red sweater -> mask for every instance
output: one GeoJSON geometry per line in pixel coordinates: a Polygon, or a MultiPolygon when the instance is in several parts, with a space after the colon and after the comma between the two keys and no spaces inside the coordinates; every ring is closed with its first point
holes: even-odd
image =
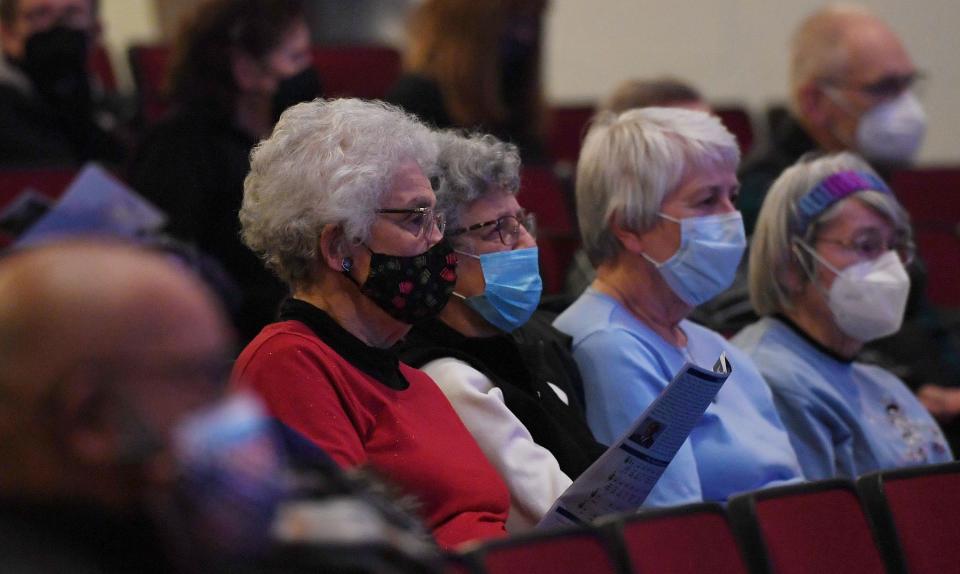
{"type": "Polygon", "coordinates": [[[467,541],[503,536],[509,504],[509,492],[495,469],[491,466],[438,387],[427,375],[400,362],[399,370],[410,386],[401,390],[391,388],[355,367],[300,321],[287,321],[267,326],[245,349],[234,366],[233,379],[258,391],[273,414],[325,450],[339,465],[348,468],[367,463],[423,504],[420,513],[441,547],[450,548],[467,541]]]}

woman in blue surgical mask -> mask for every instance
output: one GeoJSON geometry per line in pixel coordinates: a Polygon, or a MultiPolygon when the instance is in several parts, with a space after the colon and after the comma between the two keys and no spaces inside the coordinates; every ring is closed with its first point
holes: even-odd
{"type": "Polygon", "coordinates": [[[419,367],[435,380],[491,462],[505,480],[512,496],[507,528],[512,534],[534,527],[564,489],[604,451],[588,429],[582,410],[582,384],[569,350],[569,338],[553,329],[548,318],[536,310],[542,292],[532,217],[518,205],[520,159],[516,147],[488,135],[465,136],[449,131],[437,133],[440,150],[436,183],[437,207],[447,220],[446,236],[459,256],[456,285],[450,301],[436,319],[416,324],[402,346],[402,358],[409,364],[419,367]]]}
{"type": "Polygon", "coordinates": [[[849,478],[880,469],[950,461],[953,457],[935,421],[899,378],[887,371],[855,360],[865,343],[899,331],[911,283],[905,268],[914,257],[908,216],[887,186],[862,159],[848,152],[814,159],[802,159],[776,179],[761,209],[750,257],[749,280],[752,304],[763,319],[739,332],[733,342],[749,353],[772,389],[777,407],[789,433],[806,476],[811,479],[849,478]]]}
{"type": "Polygon", "coordinates": [[[746,245],[742,220],[734,204],[739,186],[735,173],[740,155],[734,136],[713,116],[703,112],[673,108],[646,108],[598,115],[585,139],[578,164],[576,188],[579,222],[585,251],[597,270],[597,279],[553,324],[573,337],[573,351],[584,381],[588,423],[599,441],[613,443],[663,390],[686,361],[708,368],[725,352],[734,371],[689,436],[645,502],[649,506],[662,506],[702,500],[723,502],[733,493],[798,480],[802,472],[773,403],[771,393],[749,358],[726,341],[723,336],[686,319],[696,306],[711,299],[730,285],[746,245]]]}

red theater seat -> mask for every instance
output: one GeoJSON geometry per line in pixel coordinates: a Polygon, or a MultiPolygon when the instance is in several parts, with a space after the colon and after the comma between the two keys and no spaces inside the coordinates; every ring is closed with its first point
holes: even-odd
{"type": "Polygon", "coordinates": [[[745,550],[752,571],[782,574],[875,574],[886,572],[885,560],[875,542],[874,533],[851,481],[835,479],[760,490],[732,497],[727,506],[730,518],[745,550]]]}
{"type": "Polygon", "coordinates": [[[648,510],[610,520],[605,526],[621,540],[634,572],[646,573],[696,574],[707,572],[714,574],[747,574],[748,570],[723,507],[716,503],[699,503],[676,507],[648,510]]]}
{"type": "Polygon", "coordinates": [[[927,294],[933,304],[941,307],[960,308],[960,167],[952,167],[900,170],[891,175],[889,183],[899,199],[911,216],[918,252],[927,266],[928,278],[927,294]]]}
{"type": "Polygon", "coordinates": [[[320,76],[325,97],[355,97],[367,99],[382,99],[397,80],[401,71],[401,56],[397,50],[387,46],[360,45],[356,46],[314,46],[313,51],[314,66],[320,76]]]}
{"type": "Polygon", "coordinates": [[[588,528],[571,528],[560,530],[536,531],[487,543],[466,555],[467,561],[473,564],[472,571],[490,574],[622,574],[627,570],[605,539],[598,531],[588,528]]]}
{"type": "Polygon", "coordinates": [[[518,196],[519,204],[537,216],[537,238],[540,254],[541,275],[544,283],[544,294],[558,294],[562,289],[567,269],[579,244],[579,237],[572,208],[572,200],[565,191],[562,185],[549,168],[543,167],[525,167],[521,174],[521,190],[518,196]]]}
{"type": "Polygon", "coordinates": [[[746,109],[740,106],[731,106],[717,105],[714,110],[715,114],[719,117],[728,130],[736,136],[741,152],[741,156],[746,156],[753,146],[754,140],[754,133],[752,121],[750,116],[746,109]]]}
{"type": "Polygon", "coordinates": [[[142,44],[131,46],[128,51],[128,57],[137,93],[138,108],[142,121],[146,127],[160,120],[169,108],[169,102],[164,92],[167,70],[170,63],[170,46],[159,44],[148,45],[142,44]]]}
{"type": "Polygon", "coordinates": [[[960,462],[884,471],[867,474],[856,481],[877,527],[881,546],[888,555],[888,561],[895,563],[897,567],[913,574],[930,574],[957,571],[960,567],[960,481],[960,462]]]}
{"type": "Polygon", "coordinates": [[[572,170],[578,159],[583,137],[590,119],[594,112],[594,105],[589,103],[554,106],[550,111],[548,131],[548,150],[553,161],[559,164],[564,164],[572,170]]]}

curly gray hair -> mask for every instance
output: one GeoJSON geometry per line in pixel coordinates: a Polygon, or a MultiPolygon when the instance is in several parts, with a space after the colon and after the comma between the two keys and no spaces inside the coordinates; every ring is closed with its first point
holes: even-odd
{"type": "Polygon", "coordinates": [[[520,157],[516,145],[503,142],[491,135],[478,133],[466,134],[457,130],[444,130],[436,134],[439,150],[435,175],[436,181],[437,211],[446,217],[447,229],[454,230],[460,227],[460,214],[467,205],[488,193],[492,187],[512,195],[518,194],[520,183],[520,157]]]}
{"type": "Polygon", "coordinates": [[[342,225],[345,237],[352,241],[367,241],[382,196],[389,188],[395,169],[404,161],[415,161],[427,175],[433,172],[438,148],[433,133],[417,119],[398,108],[381,102],[355,99],[318,100],[293,106],[283,113],[271,136],[257,145],[251,154],[251,170],[245,181],[243,202],[239,213],[244,243],[262,258],[267,266],[292,288],[309,281],[318,256],[319,236],[325,224],[342,225]]]}

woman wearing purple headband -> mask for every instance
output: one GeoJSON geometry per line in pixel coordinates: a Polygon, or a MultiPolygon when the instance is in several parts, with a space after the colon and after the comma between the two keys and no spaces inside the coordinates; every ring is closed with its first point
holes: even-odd
{"type": "Polygon", "coordinates": [[[762,319],[740,332],[733,340],[751,356],[773,390],[775,401],[807,478],[854,477],[873,470],[953,460],[951,453],[935,421],[898,377],[883,369],[854,361],[866,342],[895,333],[902,323],[910,282],[905,267],[914,257],[908,216],[886,185],[862,159],[848,152],[799,162],[784,172],[772,186],[761,210],[750,253],[749,280],[752,303],[762,319]]]}

